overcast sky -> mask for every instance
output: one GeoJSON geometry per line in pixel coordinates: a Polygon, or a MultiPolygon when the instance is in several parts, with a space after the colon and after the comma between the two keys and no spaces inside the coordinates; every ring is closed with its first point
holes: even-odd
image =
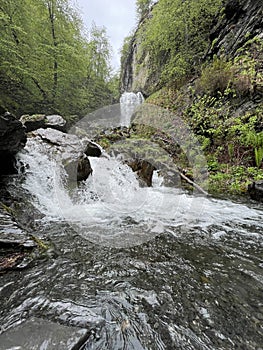
{"type": "Polygon", "coordinates": [[[122,45],[124,37],[128,36],[131,31],[135,26],[136,21],[135,8],[135,0],[76,0],[81,12],[85,26],[89,29],[93,21],[95,22],[97,26],[106,26],[107,34],[110,40],[111,45],[114,51],[112,64],[113,64],[115,69],[119,67],[119,51],[122,45]]]}

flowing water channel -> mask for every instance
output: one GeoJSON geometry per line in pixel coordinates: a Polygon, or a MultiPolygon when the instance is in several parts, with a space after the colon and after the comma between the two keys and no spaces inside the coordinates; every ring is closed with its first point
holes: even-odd
{"type": "Polygon", "coordinates": [[[196,196],[178,189],[163,187],[160,179],[155,175],[153,188],[141,188],[133,172],[113,157],[90,158],[94,174],[80,187],[69,189],[65,183],[65,175],[59,163],[49,158],[33,140],[19,156],[21,162],[28,165],[17,186],[44,216],[37,223],[37,236],[50,244],[50,249],[27,269],[1,275],[0,298],[1,302],[0,311],[1,325],[0,350],[39,349],[151,350],[160,349],[205,350],[226,349],[263,350],[263,210],[257,203],[244,203],[196,196]],[[76,347],[72,346],[83,334],[85,339],[76,347]]]}

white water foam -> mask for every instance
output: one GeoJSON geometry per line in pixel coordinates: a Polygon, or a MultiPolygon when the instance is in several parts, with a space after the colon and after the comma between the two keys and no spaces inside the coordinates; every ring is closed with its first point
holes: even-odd
{"type": "Polygon", "coordinates": [[[26,175],[22,186],[31,193],[35,206],[49,218],[56,220],[63,220],[73,225],[75,229],[82,228],[81,234],[85,234],[87,239],[98,240],[115,245],[129,245],[138,244],[172,228],[183,227],[188,229],[199,227],[203,229],[213,225],[221,225],[221,231],[226,232],[230,230],[228,223],[250,224],[254,222],[258,225],[262,223],[262,212],[228,201],[218,200],[195,196],[187,194],[178,189],[163,187],[156,176],[154,188],[141,188],[134,174],[128,166],[121,163],[114,158],[90,158],[94,174],[79,186],[73,189],[66,186],[66,174],[58,159],[52,159],[40,145],[32,138],[24,150],[18,155],[19,161],[26,165],[26,175]]]}

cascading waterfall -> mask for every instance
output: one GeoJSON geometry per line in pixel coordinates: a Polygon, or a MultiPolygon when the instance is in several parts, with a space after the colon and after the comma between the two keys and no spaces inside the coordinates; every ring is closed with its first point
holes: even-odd
{"type": "Polygon", "coordinates": [[[121,97],[120,99],[121,115],[120,125],[122,126],[126,126],[128,127],[130,125],[131,117],[137,106],[144,102],[144,98],[141,92],[136,93],[132,92],[124,92],[121,97]]]}
{"type": "Polygon", "coordinates": [[[31,193],[38,209],[50,217],[63,220],[86,227],[85,237],[92,240],[98,235],[90,232],[97,229],[99,235],[103,234],[103,239],[106,239],[105,243],[114,236],[117,240],[111,243],[116,245],[125,244],[139,244],[143,240],[151,239],[156,234],[164,232],[173,228],[187,225],[189,227],[199,226],[203,228],[226,222],[232,222],[246,223],[253,218],[256,220],[260,217],[260,213],[243,205],[235,204],[229,201],[223,201],[201,197],[191,196],[178,189],[164,188],[160,181],[156,181],[153,188],[141,188],[132,170],[117,159],[112,157],[90,158],[93,171],[93,175],[75,189],[68,189],[65,181],[66,175],[63,166],[43,152],[43,147],[39,147],[38,143],[32,139],[28,144],[25,149],[19,156],[21,162],[28,165],[26,169],[26,178],[23,184],[24,188],[31,193]],[[133,227],[124,226],[128,219],[134,223],[133,227]],[[136,234],[136,240],[133,239],[134,230],[136,234]],[[94,229],[89,230],[92,224],[94,229]]]}

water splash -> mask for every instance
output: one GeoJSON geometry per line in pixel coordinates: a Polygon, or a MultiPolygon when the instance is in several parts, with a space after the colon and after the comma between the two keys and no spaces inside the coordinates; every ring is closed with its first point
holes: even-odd
{"type": "Polygon", "coordinates": [[[160,179],[155,175],[154,187],[148,188],[141,188],[135,175],[127,165],[112,157],[90,158],[93,171],[93,175],[80,185],[70,189],[66,184],[66,174],[58,159],[53,159],[33,138],[27,145],[24,151],[19,154],[19,160],[26,165],[26,176],[22,186],[32,194],[33,200],[38,209],[46,215],[56,220],[64,220],[71,224],[81,234],[94,241],[115,246],[128,246],[141,243],[153,238],[158,234],[171,231],[171,229],[181,227],[206,229],[213,225],[222,224],[220,233],[230,231],[229,224],[237,223],[242,224],[250,224],[255,220],[261,220],[260,212],[242,205],[233,203],[229,201],[223,201],[190,195],[179,189],[163,187],[160,179]]]}

